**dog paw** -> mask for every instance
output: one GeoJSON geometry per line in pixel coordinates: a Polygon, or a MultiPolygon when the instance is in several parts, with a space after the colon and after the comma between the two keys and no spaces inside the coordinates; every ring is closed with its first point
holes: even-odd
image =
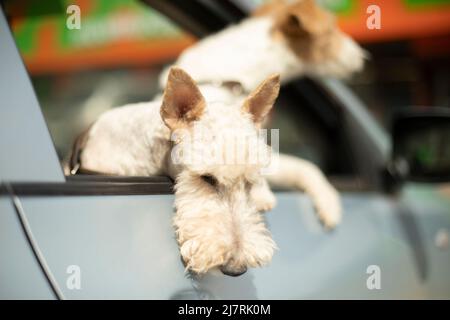
{"type": "Polygon", "coordinates": [[[272,210],[276,205],[276,197],[272,194],[268,194],[266,198],[258,201],[256,206],[258,211],[262,212],[266,212],[272,210]]]}
{"type": "Polygon", "coordinates": [[[263,190],[265,189],[259,189],[261,190],[254,191],[252,194],[252,198],[256,207],[257,211],[262,212],[266,212],[271,210],[275,207],[277,202],[276,199],[275,195],[269,190],[270,191],[263,190]]]}
{"type": "Polygon", "coordinates": [[[337,191],[333,189],[330,189],[325,192],[323,192],[316,198],[315,203],[315,208],[318,216],[321,221],[326,229],[332,229],[336,227],[341,221],[342,217],[342,210],[341,203],[339,195],[337,191]]]}

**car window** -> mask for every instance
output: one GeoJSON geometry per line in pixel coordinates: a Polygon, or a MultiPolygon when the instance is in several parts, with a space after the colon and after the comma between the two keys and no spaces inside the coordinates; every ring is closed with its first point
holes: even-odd
{"type": "Polygon", "coordinates": [[[77,2],[82,17],[80,29],[69,29],[67,25],[72,14],[67,13],[71,2],[63,0],[29,1],[6,1],[5,8],[15,40],[28,71],[60,160],[64,159],[70,151],[74,139],[103,113],[109,109],[129,103],[149,101],[158,93],[158,77],[163,67],[175,59],[182,50],[194,41],[193,37],[184,32],[168,19],[139,1],[131,0],[96,0],[85,2],[77,2]]]}
{"type": "MultiPolygon", "coordinates": [[[[173,61],[180,52],[195,41],[194,37],[152,8],[134,0],[92,0],[89,6],[80,5],[82,20],[80,29],[68,29],[66,23],[71,15],[67,13],[69,2],[63,0],[55,1],[19,1],[7,2],[7,12],[18,47],[27,67],[45,118],[61,161],[67,158],[75,138],[105,111],[125,104],[150,100],[159,93],[158,78],[163,67],[173,61]]],[[[312,93],[306,82],[299,81],[296,86],[304,89],[299,91],[293,88],[284,88],[270,119],[269,126],[280,130],[280,151],[302,157],[315,163],[330,175],[349,175],[354,174],[350,153],[345,150],[345,139],[335,125],[330,125],[321,115],[328,110],[316,111],[323,106],[314,105],[304,96],[312,93]]]]}
{"type": "Polygon", "coordinates": [[[342,128],[342,116],[339,109],[325,96],[316,83],[309,79],[301,79],[283,87],[277,102],[270,115],[268,126],[275,129],[279,129],[279,148],[280,152],[304,158],[318,165],[327,175],[338,176],[351,176],[356,175],[354,161],[345,132],[342,128]]]}

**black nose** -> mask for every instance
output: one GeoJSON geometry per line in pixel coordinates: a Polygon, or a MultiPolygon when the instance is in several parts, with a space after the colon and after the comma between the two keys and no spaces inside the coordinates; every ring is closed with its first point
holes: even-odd
{"type": "Polygon", "coordinates": [[[222,266],[220,269],[223,274],[230,276],[235,277],[239,276],[243,274],[247,271],[247,267],[235,268],[230,268],[226,266],[222,266]]]}

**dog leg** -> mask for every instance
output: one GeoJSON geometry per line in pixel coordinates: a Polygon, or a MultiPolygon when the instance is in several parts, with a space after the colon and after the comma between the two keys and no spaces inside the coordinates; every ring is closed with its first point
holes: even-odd
{"type": "Polygon", "coordinates": [[[317,213],[326,228],[334,228],[341,220],[341,205],[339,195],[337,191],[327,180],[319,168],[310,162],[296,157],[280,154],[279,159],[278,168],[275,173],[266,176],[271,185],[287,188],[304,190],[311,198],[314,204],[317,213]]]}

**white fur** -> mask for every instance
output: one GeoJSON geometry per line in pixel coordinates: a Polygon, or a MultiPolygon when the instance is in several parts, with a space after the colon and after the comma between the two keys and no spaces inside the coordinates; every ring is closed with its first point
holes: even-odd
{"type": "Polygon", "coordinates": [[[277,185],[299,190],[304,190],[311,198],[314,204],[317,213],[324,225],[328,228],[334,228],[341,220],[341,207],[339,194],[327,180],[319,168],[310,162],[296,157],[280,154],[279,157],[279,171],[272,175],[266,177],[271,185],[277,185]]]}
{"type": "Polygon", "coordinates": [[[336,57],[333,59],[323,61],[317,64],[305,64],[305,69],[304,67],[305,74],[316,76],[333,76],[341,78],[348,78],[352,73],[363,69],[365,59],[367,59],[368,55],[366,51],[362,50],[361,47],[348,36],[340,32],[337,33],[340,35],[340,43],[336,57]]]}
{"type": "MultiPolygon", "coordinates": [[[[317,63],[305,63],[293,52],[281,37],[275,37],[271,31],[274,23],[273,17],[251,17],[236,25],[232,25],[220,32],[203,39],[184,51],[174,64],[188,72],[194,80],[200,83],[205,82],[220,83],[224,81],[239,81],[247,92],[251,91],[269,75],[275,73],[280,74],[282,83],[288,82],[303,75],[347,77],[354,72],[362,69],[365,57],[364,51],[349,37],[341,32],[335,32],[340,41],[337,57],[317,63]]],[[[166,68],[160,77],[160,86],[164,89],[169,68],[166,68]]]]}
{"type": "MultiPolygon", "coordinates": [[[[274,40],[270,33],[272,25],[272,19],[266,17],[248,19],[237,25],[231,26],[212,36],[205,38],[183,52],[174,65],[186,70],[196,82],[206,82],[238,81],[243,85],[246,91],[250,92],[270,74],[277,73],[281,75],[282,81],[286,81],[302,73],[304,69],[301,62],[288,48],[284,42],[274,40]]],[[[165,86],[169,68],[161,74],[160,80],[161,88],[165,86]]]]}

